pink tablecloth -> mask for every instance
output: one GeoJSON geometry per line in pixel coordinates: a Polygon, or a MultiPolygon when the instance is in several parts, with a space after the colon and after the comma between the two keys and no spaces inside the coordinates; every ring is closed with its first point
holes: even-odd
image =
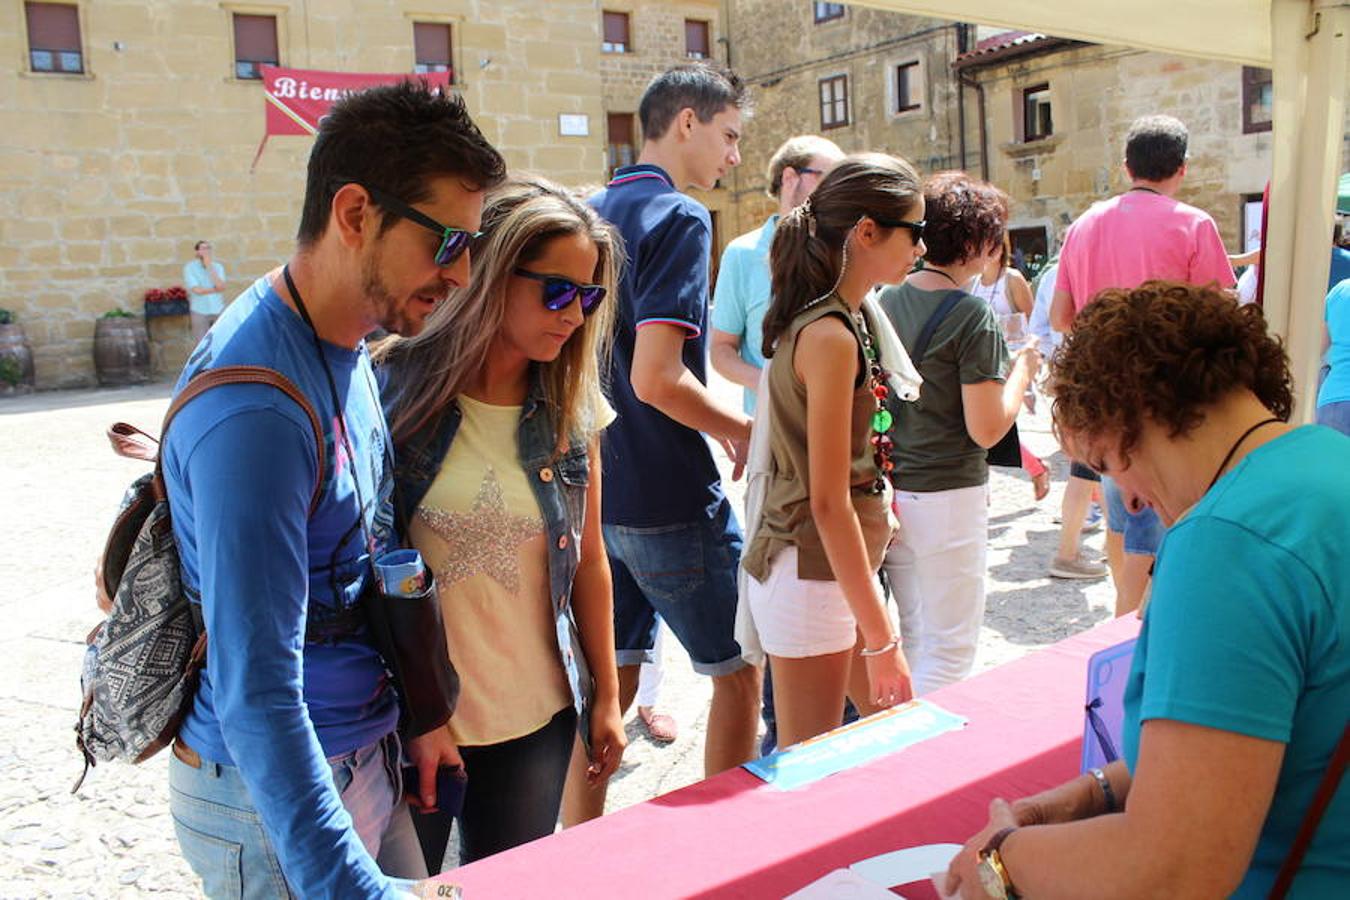
{"type": "MultiPolygon", "coordinates": [[[[463,886],[465,900],[520,898],[584,898],[783,897],[834,869],[892,850],[929,843],[961,843],[986,823],[988,802],[995,796],[1015,798],[1053,786],[1077,774],[1084,719],[1083,708],[1087,660],[1092,653],[1138,634],[1138,621],[1130,617],[1113,621],[974,678],[928,695],[928,699],[969,719],[969,726],[791,792],[778,791],[740,768],[583,825],[447,873],[440,880],[463,886]]],[[[933,896],[925,889],[905,888],[906,897],[933,896]]]]}

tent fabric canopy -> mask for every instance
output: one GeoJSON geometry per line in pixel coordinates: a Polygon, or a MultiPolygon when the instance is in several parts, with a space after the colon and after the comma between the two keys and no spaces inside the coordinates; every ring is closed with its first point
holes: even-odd
{"type": "Polygon", "coordinates": [[[1125,6],[1078,0],[1022,0],[1017,4],[980,0],[862,0],[856,4],[945,19],[1038,32],[1053,36],[1272,68],[1274,88],[1273,165],[1264,272],[1266,314],[1272,329],[1287,339],[1298,397],[1295,419],[1311,421],[1321,352],[1325,287],[1329,268],[1329,241],[1336,202],[1346,95],[1350,0],[1137,0],[1125,6]]]}

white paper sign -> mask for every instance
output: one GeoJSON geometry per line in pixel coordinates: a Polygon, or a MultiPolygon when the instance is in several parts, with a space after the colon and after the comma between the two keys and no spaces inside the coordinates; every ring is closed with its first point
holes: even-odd
{"type": "Polygon", "coordinates": [[[589,116],[585,114],[559,114],[559,130],[561,136],[589,136],[589,116]]]}

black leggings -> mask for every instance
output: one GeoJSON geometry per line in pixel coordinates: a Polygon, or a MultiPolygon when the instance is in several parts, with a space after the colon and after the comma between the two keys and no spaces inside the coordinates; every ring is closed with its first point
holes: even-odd
{"type": "MultiPolygon", "coordinates": [[[[466,864],[553,833],[556,825],[576,731],[577,715],[570,705],[555,715],[544,728],[523,737],[491,745],[459,748],[468,778],[460,821],[461,864],[466,864]]],[[[438,812],[424,815],[412,809],[412,819],[431,874],[440,872],[453,821],[452,817],[438,812]]]]}

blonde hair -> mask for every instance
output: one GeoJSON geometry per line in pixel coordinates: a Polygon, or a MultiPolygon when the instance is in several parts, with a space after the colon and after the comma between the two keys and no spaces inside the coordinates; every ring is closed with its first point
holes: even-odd
{"type": "Polygon", "coordinates": [[[446,409],[484,370],[490,349],[504,322],[506,286],[515,268],[537,259],[551,239],[572,234],[587,235],[599,250],[594,282],[608,288],[608,296],[570,337],[555,360],[540,364],[545,399],[553,414],[556,456],[575,443],[588,443],[597,432],[604,402],[599,373],[608,354],[616,307],[617,274],[623,258],[621,239],[608,223],[561,186],[538,176],[516,176],[491,191],[485,200],[480,237],[471,244],[471,280],[468,287],[454,290],[430,316],[423,332],[412,338],[390,337],[373,349],[374,359],[387,368],[392,397],[388,405],[389,424],[395,444],[400,445],[446,409]]]}
{"type": "Polygon", "coordinates": [[[799,170],[808,166],[813,158],[820,155],[843,157],[842,150],[832,141],[821,136],[808,134],[790,138],[780,146],[770,159],[766,172],[766,194],[776,200],[780,198],[783,172],[788,167],[799,170]]]}

